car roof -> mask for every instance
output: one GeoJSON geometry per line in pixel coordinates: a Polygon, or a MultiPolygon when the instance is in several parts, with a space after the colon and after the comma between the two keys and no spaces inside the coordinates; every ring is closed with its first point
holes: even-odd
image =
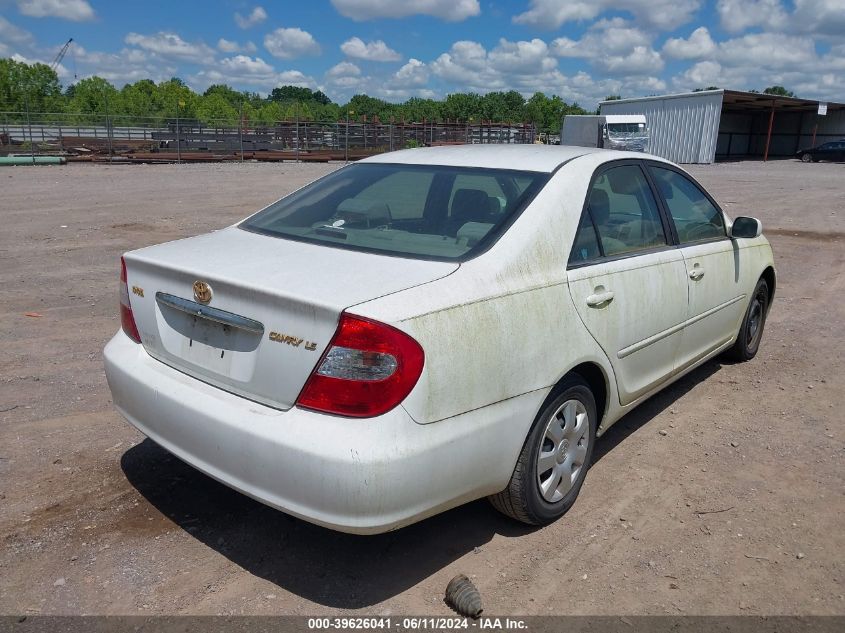
{"type": "Polygon", "coordinates": [[[536,144],[470,144],[409,149],[379,154],[358,162],[373,163],[389,163],[470,167],[521,170],[551,173],[562,164],[580,156],[602,152],[607,155],[607,160],[630,157],[630,153],[611,150],[583,147],[536,144]]]}

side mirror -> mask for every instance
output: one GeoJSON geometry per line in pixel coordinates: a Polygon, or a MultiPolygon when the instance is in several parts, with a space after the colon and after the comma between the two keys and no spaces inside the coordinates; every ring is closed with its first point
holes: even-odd
{"type": "Polygon", "coordinates": [[[730,232],[731,238],[754,238],[759,237],[762,233],[762,225],[759,219],[741,216],[734,219],[730,232]]]}

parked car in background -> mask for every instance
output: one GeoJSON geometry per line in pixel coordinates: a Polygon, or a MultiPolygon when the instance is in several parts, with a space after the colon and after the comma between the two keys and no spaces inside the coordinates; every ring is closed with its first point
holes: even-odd
{"type": "Polygon", "coordinates": [[[804,163],[811,162],[817,162],[822,160],[829,161],[845,161],[845,138],[837,141],[832,141],[821,144],[811,148],[801,150],[796,153],[796,157],[801,159],[804,163]]]}
{"type": "Polygon", "coordinates": [[[121,329],[104,349],[106,373],[116,408],[144,434],[189,464],[259,501],[317,524],[352,533],[383,533],[486,495],[501,512],[528,524],[545,524],[558,518],[573,505],[590,467],[597,436],[651,395],[719,353],[746,361],[757,354],[776,284],[772,252],[757,220],[742,216],[731,221],[704,188],[674,163],[640,153],[544,145],[471,145],[408,150],[378,155],[337,170],[233,226],[212,233],[126,253],[120,261],[121,329]]]}

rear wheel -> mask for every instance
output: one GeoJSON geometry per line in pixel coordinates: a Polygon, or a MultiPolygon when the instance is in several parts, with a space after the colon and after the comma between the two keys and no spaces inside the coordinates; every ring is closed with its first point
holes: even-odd
{"type": "Polygon", "coordinates": [[[579,493],[592,459],[597,423],[595,399],[586,382],[574,375],[565,379],[556,390],[557,395],[546,404],[537,416],[526,440],[507,488],[489,498],[493,506],[502,513],[527,524],[540,525],[552,522],[564,514],[573,504],[579,493]]]}
{"type": "Polygon", "coordinates": [[[770,294],[767,282],[761,278],[757,283],[748,308],[739,331],[737,339],[733,347],[728,351],[728,355],[735,360],[742,361],[752,360],[759,349],[769,305],[770,294]]]}

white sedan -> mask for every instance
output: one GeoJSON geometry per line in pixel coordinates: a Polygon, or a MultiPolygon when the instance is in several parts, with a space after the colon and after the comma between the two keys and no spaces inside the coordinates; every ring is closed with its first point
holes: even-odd
{"type": "Polygon", "coordinates": [[[129,252],[121,260],[121,329],[105,349],[106,372],[116,408],[141,432],[200,471],[264,503],[311,522],[345,532],[378,534],[487,495],[497,509],[523,522],[540,525],[557,519],[573,504],[588,471],[597,437],[635,406],[708,359],[725,352],[742,361],[756,355],[776,284],[772,252],[757,220],[741,216],[731,221],[703,188],[677,165],[649,155],[561,146],[475,145],[389,152],[337,170],[233,226],[209,234],[129,252]]]}

